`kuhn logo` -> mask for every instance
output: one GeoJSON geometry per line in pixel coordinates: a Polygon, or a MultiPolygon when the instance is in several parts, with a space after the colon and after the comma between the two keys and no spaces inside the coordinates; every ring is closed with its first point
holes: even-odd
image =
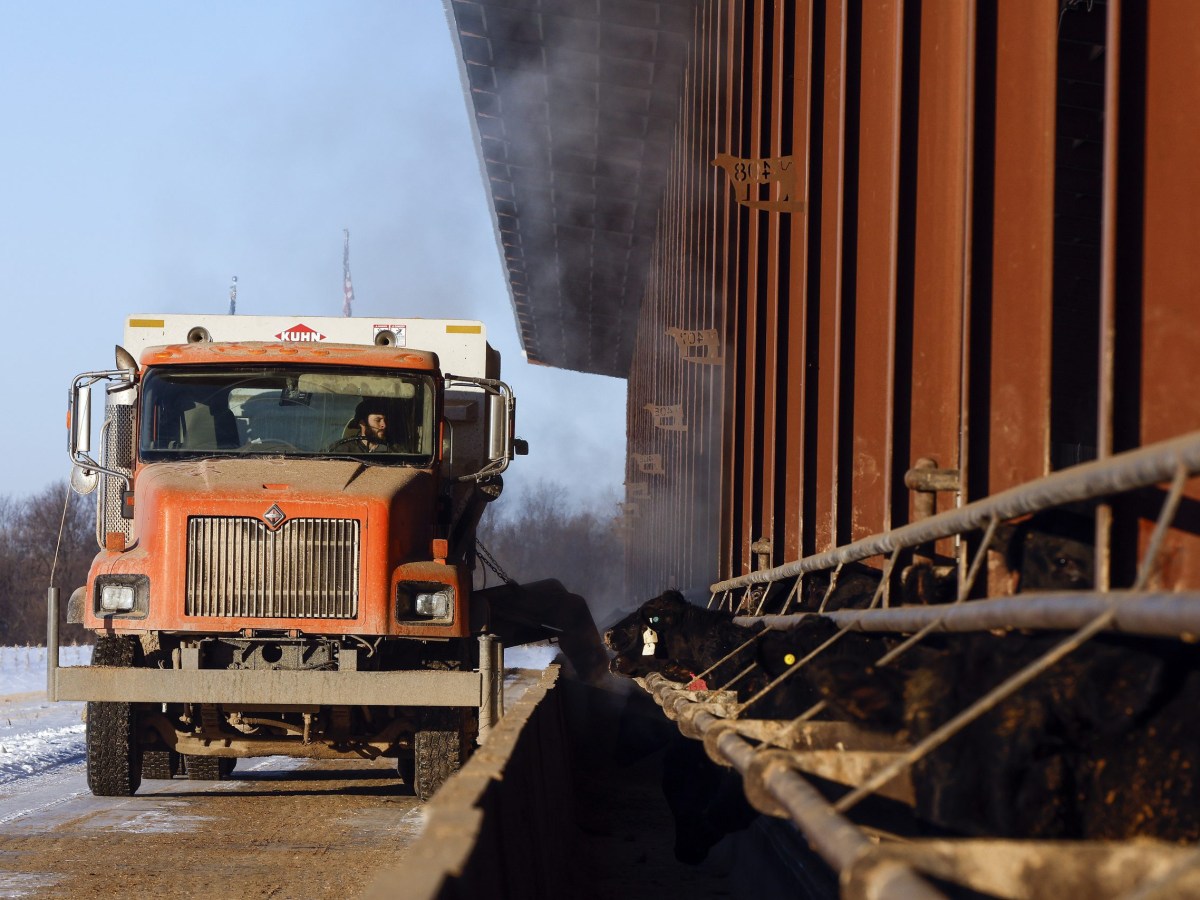
{"type": "Polygon", "coordinates": [[[303,324],[297,324],[288,329],[276,334],[276,338],[282,341],[289,342],[316,342],[323,341],[326,336],[303,324]]]}

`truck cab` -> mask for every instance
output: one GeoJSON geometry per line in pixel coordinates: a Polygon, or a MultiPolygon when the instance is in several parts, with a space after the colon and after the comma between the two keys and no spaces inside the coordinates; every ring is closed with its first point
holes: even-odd
{"type": "Polygon", "coordinates": [[[129,318],[115,369],[77,375],[72,387],[69,437],[76,489],[97,489],[97,558],[68,605],[68,617],[99,636],[92,667],[50,669],[51,698],[88,700],[88,779],[95,794],[131,795],[144,777],[220,778],[239,757],[280,754],[319,757],[392,757],[419,794],[426,797],[463,761],[497,709],[496,649],[483,606],[472,601],[476,527],[485,506],[501,492],[500,475],[520,445],[513,437],[515,400],[499,376],[499,359],[477,321],[137,315],[129,318]],[[91,394],[104,384],[105,406],[98,459],[91,452],[91,394]]]}

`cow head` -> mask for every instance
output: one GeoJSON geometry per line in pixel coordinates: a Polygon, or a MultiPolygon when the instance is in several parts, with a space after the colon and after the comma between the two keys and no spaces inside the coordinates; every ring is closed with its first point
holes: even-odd
{"type": "Polygon", "coordinates": [[[653,671],[662,671],[669,661],[665,646],[665,636],[682,622],[689,605],[679,591],[670,590],[645,602],[640,608],[613,625],[604,635],[604,641],[609,650],[617,655],[610,661],[610,669],[613,673],[631,677],[641,676],[653,671]]]}
{"type": "Polygon", "coordinates": [[[1094,519],[1063,509],[1053,509],[1040,512],[1010,527],[1004,527],[997,533],[1005,550],[1005,562],[1015,583],[1015,590],[1020,593],[1072,590],[1089,590],[1093,585],[1093,573],[1095,561],[1094,519]]]}

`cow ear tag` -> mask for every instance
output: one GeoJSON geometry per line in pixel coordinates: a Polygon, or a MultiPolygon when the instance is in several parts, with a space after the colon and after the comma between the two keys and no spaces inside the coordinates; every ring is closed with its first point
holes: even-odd
{"type": "Polygon", "coordinates": [[[658,635],[652,628],[648,627],[642,632],[643,644],[643,648],[642,655],[654,655],[655,651],[655,646],[658,640],[658,635]]]}

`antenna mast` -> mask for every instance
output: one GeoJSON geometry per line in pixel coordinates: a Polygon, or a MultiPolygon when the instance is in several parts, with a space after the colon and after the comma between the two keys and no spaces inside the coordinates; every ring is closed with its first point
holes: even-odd
{"type": "Polygon", "coordinates": [[[352,317],[352,309],[354,296],[349,259],[349,230],[344,228],[344,252],[343,257],[344,279],[343,317],[352,317]]]}

